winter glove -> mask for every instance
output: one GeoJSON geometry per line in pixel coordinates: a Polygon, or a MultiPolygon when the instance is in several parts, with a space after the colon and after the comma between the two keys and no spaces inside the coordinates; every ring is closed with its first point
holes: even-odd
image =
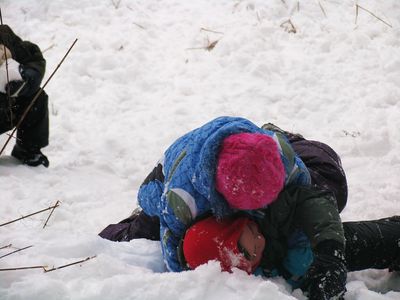
{"type": "Polygon", "coordinates": [[[339,243],[333,240],[329,240],[320,243],[314,250],[314,261],[306,274],[304,284],[302,285],[302,289],[308,296],[310,300],[337,300],[344,299],[343,297],[346,291],[346,284],[347,272],[343,246],[339,243]]]}
{"type": "Polygon", "coordinates": [[[23,79],[26,83],[25,87],[22,90],[19,95],[22,96],[30,96],[32,95],[39,89],[42,78],[42,77],[39,71],[30,67],[24,66],[25,65],[20,65],[19,67],[19,71],[23,79]]]}
{"type": "Polygon", "coordinates": [[[7,62],[7,67],[5,62],[0,67],[0,93],[2,93],[6,94],[7,92],[7,86],[12,83],[10,82],[15,82],[13,85],[13,89],[17,86],[21,86],[24,82],[19,69],[20,64],[16,61],[12,59],[8,59],[7,62]],[[7,77],[7,73],[8,71],[8,75],[7,77]]]}

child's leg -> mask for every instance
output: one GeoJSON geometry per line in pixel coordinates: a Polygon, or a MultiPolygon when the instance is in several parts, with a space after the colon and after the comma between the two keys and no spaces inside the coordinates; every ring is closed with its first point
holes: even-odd
{"type": "Polygon", "coordinates": [[[145,238],[152,240],[160,240],[160,225],[158,217],[150,217],[140,210],[141,211],[136,211],[128,218],[123,220],[117,224],[111,224],[109,225],[99,233],[100,237],[113,241],[129,241],[133,239],[145,238]]]}
{"type": "Polygon", "coordinates": [[[377,220],[356,222],[343,222],[346,241],[346,256],[347,266],[349,271],[354,271],[372,268],[379,269],[383,269],[388,268],[392,270],[400,270],[400,216],[394,216],[394,217],[377,220]]]}

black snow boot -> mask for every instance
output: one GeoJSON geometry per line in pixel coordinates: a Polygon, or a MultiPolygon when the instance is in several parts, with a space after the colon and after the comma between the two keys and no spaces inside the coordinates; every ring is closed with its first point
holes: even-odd
{"type": "Polygon", "coordinates": [[[27,165],[30,166],[37,166],[42,165],[47,168],[49,165],[49,161],[47,157],[39,150],[41,149],[26,149],[21,146],[17,144],[16,144],[13,149],[11,155],[22,162],[22,163],[27,165]]]}

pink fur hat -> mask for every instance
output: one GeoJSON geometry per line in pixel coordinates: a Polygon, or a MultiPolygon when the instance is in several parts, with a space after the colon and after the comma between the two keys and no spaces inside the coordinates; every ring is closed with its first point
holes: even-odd
{"type": "Polygon", "coordinates": [[[273,202],[277,197],[284,185],[285,177],[285,171],[276,142],[268,135],[252,133],[238,133],[230,136],[224,139],[219,153],[215,180],[217,191],[223,195],[228,203],[233,208],[248,210],[261,208],[273,202]]]}

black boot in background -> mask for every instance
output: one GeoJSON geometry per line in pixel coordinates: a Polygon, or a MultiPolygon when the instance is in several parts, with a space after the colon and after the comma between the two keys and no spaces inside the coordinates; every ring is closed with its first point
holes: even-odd
{"type": "Polygon", "coordinates": [[[22,163],[27,165],[36,167],[37,166],[42,165],[47,168],[49,165],[49,161],[47,157],[39,150],[41,149],[26,149],[17,144],[16,144],[13,149],[11,155],[22,162],[22,163]]]}

